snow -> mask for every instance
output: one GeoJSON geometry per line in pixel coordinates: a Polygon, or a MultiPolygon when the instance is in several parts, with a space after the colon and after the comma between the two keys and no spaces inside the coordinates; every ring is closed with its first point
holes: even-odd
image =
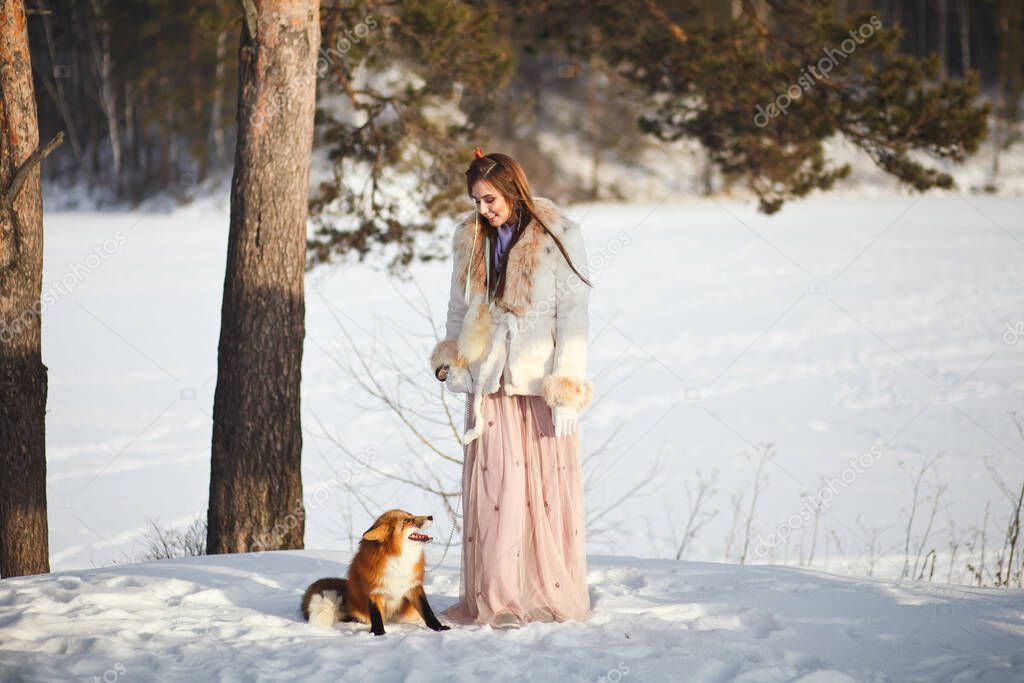
{"type": "MultiPolygon", "coordinates": [[[[398,625],[382,640],[345,624],[324,632],[302,623],[297,601],[310,580],[344,572],[352,540],[379,510],[364,510],[339,478],[379,508],[398,506],[439,519],[427,565],[437,561],[453,526],[436,500],[412,487],[386,479],[358,462],[401,475],[428,474],[457,487],[459,468],[424,449],[337,364],[360,351],[390,389],[402,368],[420,384],[400,386],[424,433],[455,456],[458,444],[440,421],[440,399],[424,365],[446,305],[450,263],[416,264],[410,281],[397,281],[373,263],[320,267],[309,274],[302,398],[307,551],[139,563],[148,521],[181,527],[206,510],[213,398],[228,222],[226,198],[205,196],[174,210],[157,201],[133,211],[47,211],[44,267],[43,356],[49,371],[47,426],[49,522],[52,575],[0,581],[0,680],[185,680],[476,680],[896,681],[1024,680],[1024,591],[964,588],[961,567],[947,569],[949,540],[983,519],[990,502],[989,547],[1002,538],[1007,504],[987,465],[1014,488],[1024,481],[1024,445],[1006,412],[1024,413],[1023,211],[1021,198],[958,193],[815,196],[767,218],[748,200],[678,196],[644,203],[597,203],[567,207],[584,228],[593,275],[589,367],[595,383],[595,403],[581,415],[593,617],[587,624],[533,625],[511,633],[472,626],[439,633],[398,625]],[[939,557],[934,583],[899,581],[912,483],[905,471],[941,455],[925,493],[947,486],[926,547],[939,557]],[[718,513],[693,540],[680,562],[673,559],[696,481],[717,472],[704,509],[718,513]],[[746,540],[744,534],[761,444],[773,445],[746,540]],[[798,517],[811,495],[830,500],[817,528],[798,517]],[[652,484],[619,500],[658,463],[652,484]],[[745,540],[748,565],[737,564],[745,540]]],[[[453,602],[458,591],[458,543],[426,584],[436,612],[453,602]]],[[[913,544],[925,533],[920,511],[913,544]]]]}
{"type": "MultiPolygon", "coordinates": [[[[1024,211],[1016,198],[948,194],[864,199],[821,197],[790,205],[776,217],[762,216],[750,202],[695,198],[644,204],[593,204],[568,207],[586,232],[593,273],[589,365],[596,397],[579,422],[589,511],[605,513],[591,535],[589,552],[674,557],[688,496],[698,477],[719,472],[706,507],[719,513],[695,538],[683,559],[737,561],[741,539],[728,539],[743,523],[752,497],[757,447],[770,442],[777,456],[766,466],[749,542],[788,526],[806,499],[867,455],[871,465],[833,491],[811,563],[812,529],[807,523],[751,561],[804,564],[848,574],[899,577],[912,482],[903,470],[939,455],[937,484],[948,485],[930,540],[940,557],[937,579],[959,581],[959,570],[947,576],[945,553],[952,530],[980,524],[990,501],[989,547],[1005,528],[1006,501],[985,468],[986,461],[1014,488],[1024,479],[1024,446],[1006,412],[1024,412],[1024,346],[1011,331],[1024,326],[1020,265],[1024,250],[1024,211]],[[662,468],[654,484],[614,505],[661,457],[662,468]],[[877,540],[878,556],[870,567],[864,550],[877,540]],[[731,500],[744,495],[737,526],[731,500]]],[[[49,516],[52,568],[59,570],[133,561],[144,551],[147,522],[179,527],[206,510],[213,396],[228,217],[225,200],[204,199],[173,211],[46,213],[45,290],[59,294],[43,310],[43,352],[50,376],[47,422],[49,516]]],[[[356,466],[349,454],[370,453],[375,467],[403,474],[428,472],[457,487],[458,467],[418,448],[395,419],[338,367],[337,357],[376,353],[372,366],[391,387],[388,353],[421,384],[403,389],[406,402],[437,420],[440,402],[424,364],[436,333],[417,307],[425,300],[440,327],[446,300],[449,262],[414,265],[411,282],[397,281],[370,263],[318,267],[307,278],[307,332],[303,369],[304,480],[307,500],[307,548],[347,548],[373,517],[332,481],[343,467],[364,496],[425,514],[442,512],[429,496],[356,466]]],[[[420,427],[452,455],[458,454],[455,436],[423,420],[420,427]]]]}
{"type": "MultiPolygon", "coordinates": [[[[373,637],[366,626],[344,623],[327,630],[303,622],[299,604],[305,585],[322,576],[343,574],[351,555],[342,551],[286,551],[160,561],[5,580],[0,585],[0,667],[5,681],[63,680],[258,681],[289,680],[460,681],[483,680],[650,681],[660,680],[831,683],[851,681],[1018,681],[1024,679],[1024,592],[850,578],[796,568],[689,562],[594,555],[588,557],[588,581],[594,613],[588,622],[534,623],[509,632],[473,624],[438,633],[414,625],[388,624],[386,636],[373,637]]],[[[427,576],[426,590],[436,612],[448,607],[458,597],[458,562],[447,562],[427,576]]],[[[438,548],[429,549],[428,564],[436,562],[438,548]]]]}

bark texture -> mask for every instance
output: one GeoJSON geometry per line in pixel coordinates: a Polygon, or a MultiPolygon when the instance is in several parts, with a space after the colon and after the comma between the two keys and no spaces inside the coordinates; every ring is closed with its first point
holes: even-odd
{"type": "Polygon", "coordinates": [[[0,0],[0,576],[7,577],[49,572],[45,442],[45,410],[47,394],[47,370],[41,359],[40,301],[42,281],[43,235],[42,204],[38,158],[28,169],[20,188],[11,187],[15,175],[38,148],[39,136],[25,13],[22,0],[0,0]]]}
{"type": "Polygon", "coordinates": [[[208,553],[220,553],[303,548],[304,520],[301,477],[300,379],[304,333],[304,286],[310,157],[313,133],[316,77],[315,66],[320,37],[318,3],[312,0],[243,0],[243,24],[239,55],[238,134],[231,194],[230,226],[215,396],[208,523],[208,553]]]}

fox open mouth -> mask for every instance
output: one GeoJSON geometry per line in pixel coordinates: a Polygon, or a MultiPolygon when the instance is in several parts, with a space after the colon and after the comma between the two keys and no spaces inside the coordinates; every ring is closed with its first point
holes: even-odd
{"type": "Polygon", "coordinates": [[[422,533],[414,532],[408,536],[408,540],[423,542],[428,542],[432,540],[431,536],[422,533]]]}

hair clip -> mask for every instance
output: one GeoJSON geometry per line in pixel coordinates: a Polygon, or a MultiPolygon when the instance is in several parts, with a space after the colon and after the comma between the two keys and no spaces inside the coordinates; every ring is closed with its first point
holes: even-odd
{"type": "Polygon", "coordinates": [[[481,147],[477,146],[474,150],[474,157],[477,158],[482,158],[484,157],[484,153],[481,147]]]}

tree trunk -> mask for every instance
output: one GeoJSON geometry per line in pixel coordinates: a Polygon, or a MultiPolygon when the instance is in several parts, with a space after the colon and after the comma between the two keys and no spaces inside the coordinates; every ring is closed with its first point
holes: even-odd
{"type": "Polygon", "coordinates": [[[962,76],[966,78],[967,73],[970,68],[970,23],[968,4],[967,0],[959,0],[959,6],[958,15],[960,31],[960,37],[959,41],[961,53],[962,76]]]}
{"type": "Polygon", "coordinates": [[[203,119],[203,85],[199,67],[196,61],[196,51],[189,51],[190,63],[192,98],[191,122],[195,124],[195,130],[186,122],[185,129],[185,156],[191,162],[198,162],[198,167],[195,179],[197,183],[206,177],[210,158],[210,150],[208,144],[199,144],[190,149],[189,143],[195,138],[199,138],[198,130],[202,130],[200,123],[203,119]]]}
{"type": "Polygon", "coordinates": [[[1000,156],[1002,148],[1004,133],[1007,126],[1007,106],[1008,72],[1011,67],[1009,63],[1009,23],[1006,0],[999,3],[997,18],[999,57],[997,61],[998,81],[997,100],[993,118],[992,146],[993,154],[991,169],[991,181],[993,185],[998,183],[1000,171],[1000,156]]]}
{"type": "Polygon", "coordinates": [[[135,152],[137,145],[134,113],[135,85],[132,80],[126,80],[124,84],[124,104],[123,108],[124,122],[124,134],[123,147],[124,157],[123,161],[126,175],[132,178],[131,183],[137,182],[138,165],[135,152]]]}
{"type": "Polygon", "coordinates": [[[23,0],[0,0],[0,185],[0,577],[49,573],[45,443],[45,408],[47,393],[47,369],[41,359],[40,301],[42,282],[43,239],[42,208],[39,163],[32,163],[19,190],[11,187],[13,177],[38,146],[38,124],[23,0]]]}
{"type": "Polygon", "coordinates": [[[927,10],[928,3],[927,0],[917,0],[917,20],[915,28],[917,40],[917,56],[922,57],[926,57],[928,53],[927,10]]]}
{"type": "Polygon", "coordinates": [[[113,183],[116,194],[120,195],[122,186],[122,154],[118,114],[114,90],[110,37],[110,25],[98,0],[92,0],[92,7],[94,12],[99,35],[91,35],[90,44],[100,84],[100,104],[106,118],[113,170],[113,183]]]}
{"type": "Polygon", "coordinates": [[[244,16],[240,49],[235,164],[232,182],[229,238],[214,407],[207,549],[209,553],[302,548],[305,523],[301,476],[300,382],[304,332],[304,290],[309,174],[315,102],[315,63],[320,37],[317,0],[243,0],[244,16]]]}
{"type": "Polygon", "coordinates": [[[947,17],[948,13],[947,0],[938,0],[937,4],[938,22],[938,52],[940,60],[940,78],[945,79],[948,73],[947,66],[947,17]]]}
{"type": "Polygon", "coordinates": [[[70,74],[64,72],[68,65],[57,65],[57,53],[54,41],[51,16],[46,11],[41,0],[37,0],[36,4],[43,26],[47,44],[47,49],[50,62],[50,72],[45,77],[41,74],[40,79],[51,95],[57,107],[66,130],[76,163],[81,160],[82,152],[78,138],[74,117],[71,116],[63,83],[70,74]]]}
{"type": "Polygon", "coordinates": [[[165,125],[167,132],[167,152],[166,175],[164,181],[167,186],[171,186],[180,181],[179,168],[179,144],[176,126],[176,111],[174,107],[168,107],[165,119],[165,125]]]}
{"type": "Polygon", "coordinates": [[[225,65],[224,60],[226,55],[227,31],[223,29],[218,33],[216,48],[216,64],[214,78],[214,90],[210,116],[210,129],[214,150],[214,166],[218,165],[225,160],[225,146],[223,130],[221,123],[222,108],[225,76],[225,65]]]}
{"type": "MultiPolygon", "coordinates": [[[[596,52],[590,55],[585,84],[586,100],[588,116],[588,132],[590,137],[591,151],[591,170],[589,198],[594,201],[598,200],[600,193],[599,176],[602,152],[601,127],[598,114],[600,107],[597,90],[598,86],[597,82],[598,76],[599,62],[596,52]]],[[[595,42],[600,38],[595,26],[591,31],[591,35],[595,42]]]]}

